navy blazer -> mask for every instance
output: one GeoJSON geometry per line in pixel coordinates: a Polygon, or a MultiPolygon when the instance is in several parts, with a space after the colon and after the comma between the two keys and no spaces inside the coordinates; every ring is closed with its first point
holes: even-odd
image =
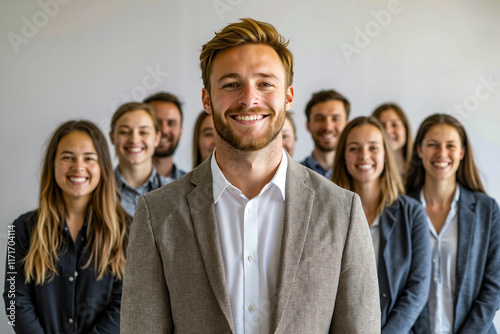
{"type": "Polygon", "coordinates": [[[431,259],[429,233],[425,211],[419,202],[406,196],[400,196],[390,206],[384,209],[380,219],[380,242],[378,270],[380,297],[382,333],[392,333],[399,334],[412,332],[410,331],[427,302],[430,287],[431,259]]]}
{"type": "MultiPolygon", "coordinates": [[[[455,333],[497,333],[493,324],[493,319],[500,305],[500,215],[498,203],[492,198],[480,192],[474,192],[461,185],[458,207],[458,241],[456,271],[455,302],[454,311],[455,317],[453,323],[455,333]]],[[[416,323],[417,333],[430,333],[429,326],[429,312],[426,306],[416,323]]],[[[420,190],[410,195],[415,198],[420,199],[420,190]]]]}

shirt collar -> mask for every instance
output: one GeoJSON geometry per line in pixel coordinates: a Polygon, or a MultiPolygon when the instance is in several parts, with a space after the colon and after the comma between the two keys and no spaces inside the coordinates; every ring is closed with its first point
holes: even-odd
{"type": "MultiPolygon", "coordinates": [[[[159,178],[156,170],[154,166],[152,166],[152,171],[147,181],[142,185],[139,188],[149,185],[151,185],[151,189],[155,189],[157,188],[162,185],[159,184],[159,178]]],[[[125,186],[130,187],[128,188],[135,189],[129,185],[121,173],[118,166],[115,169],[115,176],[119,187],[122,188],[125,186]]]]}
{"type": "MultiPolygon", "coordinates": [[[[213,193],[214,203],[217,203],[224,190],[228,187],[233,187],[234,189],[238,189],[229,183],[225,177],[219,167],[216,161],[215,157],[216,153],[216,149],[214,149],[211,159],[211,167],[213,182],[213,193]]],[[[266,190],[273,184],[277,186],[281,193],[284,201],[285,199],[286,173],[288,165],[288,159],[285,153],[284,149],[282,149],[282,158],[278,169],[270,182],[262,189],[260,194],[266,190]]]]}

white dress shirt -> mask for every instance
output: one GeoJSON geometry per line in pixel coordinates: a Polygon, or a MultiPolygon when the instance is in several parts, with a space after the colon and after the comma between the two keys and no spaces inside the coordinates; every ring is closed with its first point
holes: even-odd
{"type": "MultiPolygon", "coordinates": [[[[460,193],[460,186],[457,184],[453,200],[444,224],[438,235],[429,217],[427,217],[430,233],[430,237],[432,260],[431,284],[428,304],[429,309],[431,333],[436,334],[444,334],[453,333],[454,311],[454,298],[457,256],[458,238],[458,204],[460,193]]],[[[420,199],[424,208],[427,206],[422,189],[420,199]]]]}
{"type": "Polygon", "coordinates": [[[222,173],[215,159],[216,151],[213,152],[211,163],[213,182],[213,196],[215,204],[215,212],[221,247],[226,279],[236,334],[269,333],[270,325],[270,319],[273,308],[274,296],[278,273],[281,243],[284,223],[285,203],[285,190],[286,174],[288,163],[287,157],[283,151],[282,159],[277,171],[273,178],[261,191],[256,197],[249,199],[238,189],[229,183],[222,173]]]}

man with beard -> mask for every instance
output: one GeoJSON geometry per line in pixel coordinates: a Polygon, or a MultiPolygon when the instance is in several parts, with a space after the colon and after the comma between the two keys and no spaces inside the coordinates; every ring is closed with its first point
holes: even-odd
{"type": "Polygon", "coordinates": [[[307,119],[306,128],[311,134],[315,146],[311,155],[301,162],[301,164],[330,179],[332,174],[333,164],[337,142],[343,129],[348,122],[350,110],[350,103],[343,95],[333,90],[315,92],[306,106],[305,112],[307,119]]]}
{"type": "Polygon", "coordinates": [[[177,147],[183,130],[182,123],[183,119],[182,110],[182,104],[176,96],[167,92],[159,92],[145,99],[144,102],[150,105],[155,111],[158,120],[161,133],[161,137],[160,142],[155,151],[153,158],[153,163],[159,175],[167,179],[164,183],[168,183],[176,179],[185,174],[185,172],[177,168],[173,161],[175,151],[177,147]]]}
{"type": "Polygon", "coordinates": [[[338,187],[332,182],[294,161],[283,149],[281,133],[286,113],[294,102],[293,73],[293,54],[287,49],[288,43],[270,24],[249,19],[243,19],[226,27],[202,48],[200,59],[203,79],[202,100],[205,110],[213,116],[216,130],[216,148],[208,159],[181,179],[141,198],[132,224],[124,282],[121,315],[121,332],[126,333],[318,333],[380,333],[379,297],[375,259],[368,226],[358,196],[338,187]]]}

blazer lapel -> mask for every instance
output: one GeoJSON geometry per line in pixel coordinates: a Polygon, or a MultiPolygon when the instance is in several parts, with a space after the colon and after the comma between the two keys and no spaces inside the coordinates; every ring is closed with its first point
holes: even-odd
{"type": "Polygon", "coordinates": [[[219,238],[215,215],[212,186],[212,177],[210,165],[210,158],[208,158],[194,172],[191,181],[195,186],[194,190],[187,196],[188,203],[195,232],[200,248],[205,269],[216,299],[233,333],[235,332],[234,324],[225,276],[222,254],[220,247],[219,238]]]}
{"type": "MultiPolygon", "coordinates": [[[[379,258],[378,271],[380,277],[382,269],[385,271],[384,276],[387,278],[388,286],[382,288],[386,289],[390,289],[393,285],[391,281],[392,277],[390,273],[392,272],[391,268],[392,264],[391,259],[391,249],[387,246],[396,222],[396,218],[394,214],[398,205],[398,199],[392,205],[384,210],[381,216],[379,223],[380,233],[379,258]],[[380,255],[382,255],[384,267],[380,264],[380,255]]],[[[392,299],[392,290],[391,292],[391,297],[392,299]]]]}
{"type": "Polygon", "coordinates": [[[280,262],[276,287],[274,307],[271,319],[270,332],[274,334],[283,318],[283,314],[289,298],[302,253],[311,216],[315,192],[304,183],[308,178],[307,174],[297,162],[288,157],[288,165],[285,194],[285,217],[281,247],[280,262]]]}
{"type": "Polygon", "coordinates": [[[460,305],[462,285],[464,282],[467,271],[467,265],[471,249],[471,245],[475,221],[474,217],[475,201],[473,194],[464,187],[460,187],[460,196],[458,204],[459,205],[458,212],[458,239],[457,252],[456,275],[455,295],[457,296],[455,303],[455,315],[457,312],[457,306],[460,305]]]}

